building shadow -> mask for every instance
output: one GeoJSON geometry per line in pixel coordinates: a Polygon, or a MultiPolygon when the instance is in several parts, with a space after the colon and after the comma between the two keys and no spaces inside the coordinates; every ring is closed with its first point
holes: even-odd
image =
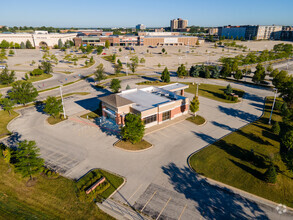
{"type": "Polygon", "coordinates": [[[256,202],[247,199],[235,193],[228,188],[210,184],[206,179],[202,178],[197,174],[193,172],[187,167],[180,168],[173,163],[168,164],[168,165],[161,167],[163,171],[168,177],[170,182],[175,190],[179,193],[183,194],[186,199],[192,200],[197,203],[194,208],[198,210],[202,216],[206,219],[268,219],[267,215],[263,211],[256,202]]]}
{"type": "Polygon", "coordinates": [[[218,106],[218,109],[222,112],[230,116],[241,119],[242,120],[248,122],[252,122],[258,119],[258,116],[252,114],[238,109],[229,108],[222,106],[218,106]]]}

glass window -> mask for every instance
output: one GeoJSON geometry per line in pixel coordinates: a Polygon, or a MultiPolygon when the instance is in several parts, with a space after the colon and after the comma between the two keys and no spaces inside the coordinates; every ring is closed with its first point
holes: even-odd
{"type": "Polygon", "coordinates": [[[157,121],[157,115],[155,114],[156,115],[152,115],[147,117],[143,119],[144,123],[147,124],[151,123],[155,121],[157,121]]]}
{"type": "Polygon", "coordinates": [[[170,119],[171,117],[171,111],[166,111],[168,112],[164,112],[162,116],[162,120],[164,121],[170,119]]]}

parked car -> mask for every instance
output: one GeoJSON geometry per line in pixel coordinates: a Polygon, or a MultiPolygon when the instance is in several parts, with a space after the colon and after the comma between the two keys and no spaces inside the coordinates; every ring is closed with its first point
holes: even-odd
{"type": "Polygon", "coordinates": [[[106,53],[102,53],[102,55],[106,55],[106,53]]]}
{"type": "Polygon", "coordinates": [[[0,65],[0,69],[6,69],[6,66],[4,65],[0,65]]]}

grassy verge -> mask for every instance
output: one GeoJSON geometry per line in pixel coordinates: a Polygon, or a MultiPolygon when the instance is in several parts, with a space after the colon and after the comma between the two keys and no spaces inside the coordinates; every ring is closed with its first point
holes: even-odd
{"type": "Polygon", "coordinates": [[[100,112],[99,108],[95,110],[86,114],[79,116],[86,119],[94,119],[100,117],[100,112]]]}
{"type": "Polygon", "coordinates": [[[93,63],[88,63],[88,65],[86,66],[80,67],[83,68],[88,68],[94,65],[95,63],[95,61],[91,62],[93,63]]]}
{"type": "Polygon", "coordinates": [[[124,182],[123,178],[114,174],[101,169],[94,169],[88,173],[76,182],[76,185],[79,191],[79,195],[80,195],[82,199],[89,200],[93,200],[100,202],[103,200],[101,199],[106,199],[124,182]],[[87,195],[86,195],[84,190],[88,189],[91,185],[99,179],[102,177],[106,177],[106,181],[104,185],[104,190],[102,186],[99,190],[98,188],[94,191],[87,195]]]}
{"type": "MultiPolygon", "coordinates": [[[[227,88],[223,86],[214,85],[210,84],[200,84],[199,87],[199,96],[201,96],[212,99],[218,101],[226,103],[235,103],[235,101],[233,101],[225,99],[224,92],[224,90],[227,88]]],[[[185,89],[186,92],[195,94],[197,85],[196,84],[194,85],[191,83],[183,83],[189,85],[189,88],[185,89]]],[[[233,92],[241,98],[244,94],[244,92],[243,90],[235,89],[233,87],[233,92]]]]}
{"type": "MultiPolygon", "coordinates": [[[[288,171],[279,154],[280,148],[280,141],[278,136],[274,135],[271,131],[271,125],[268,125],[268,120],[272,103],[272,97],[267,99],[263,117],[256,121],[234,132],[195,154],[190,159],[190,165],[196,172],[200,174],[251,193],[279,203],[285,204],[293,208],[293,173],[288,171]],[[276,185],[268,184],[264,181],[264,174],[270,163],[271,160],[276,167],[278,174],[276,185]]],[[[281,121],[280,111],[274,110],[272,117],[272,121],[281,121]]]]}
{"type": "Polygon", "coordinates": [[[60,114],[60,115],[55,117],[55,118],[52,116],[51,116],[47,118],[47,122],[51,125],[54,125],[62,121],[66,120],[68,120],[63,118],[63,115],[60,114]]]}
{"type": "Polygon", "coordinates": [[[16,174],[4,161],[1,152],[0,157],[0,216],[4,219],[114,219],[101,211],[94,203],[85,202],[81,202],[76,195],[76,186],[75,182],[60,176],[58,178],[50,179],[42,175],[37,175],[37,182],[34,186],[26,187],[27,179],[22,179],[20,175],[16,174]]]}
{"type": "MultiPolygon", "coordinates": [[[[227,88],[223,86],[214,85],[210,84],[200,84],[199,87],[199,95],[204,97],[212,99],[218,101],[226,103],[235,103],[235,101],[225,99],[224,92],[224,90],[227,88]]],[[[174,83],[176,82],[166,83],[158,81],[145,81],[143,82],[137,83],[137,85],[148,85],[161,86],[174,83]]],[[[195,94],[197,85],[196,84],[194,85],[191,83],[187,83],[183,82],[181,83],[189,85],[189,88],[185,89],[186,92],[195,94]]],[[[242,90],[237,89],[233,89],[233,92],[241,98],[244,94],[244,91],[242,90]]]]}
{"type": "Polygon", "coordinates": [[[5,136],[10,134],[10,133],[7,128],[8,123],[13,119],[19,115],[19,114],[14,111],[11,111],[11,116],[7,111],[1,110],[0,111],[0,138],[4,137],[5,136]]]}
{"type": "Polygon", "coordinates": [[[102,59],[103,59],[114,64],[115,64],[112,59],[112,55],[107,55],[109,56],[103,56],[102,59]]]}
{"type": "Polygon", "coordinates": [[[34,82],[47,79],[51,78],[53,75],[51,74],[41,74],[43,75],[35,76],[30,76],[30,78],[26,81],[30,82],[34,82]]]}
{"type": "Polygon", "coordinates": [[[140,141],[139,143],[133,144],[129,141],[119,140],[121,141],[118,141],[115,145],[116,147],[121,148],[127,150],[131,150],[133,151],[146,149],[152,146],[152,144],[144,140],[140,141]]]}
{"type": "Polygon", "coordinates": [[[187,120],[197,125],[201,125],[205,123],[206,119],[199,115],[195,115],[197,116],[192,116],[186,119],[187,120]]]}

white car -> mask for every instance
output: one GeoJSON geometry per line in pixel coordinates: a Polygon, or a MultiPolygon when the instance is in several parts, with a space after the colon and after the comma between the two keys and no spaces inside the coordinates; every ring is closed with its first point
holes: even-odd
{"type": "Polygon", "coordinates": [[[0,69],[6,69],[6,66],[2,65],[0,65],[0,69]]]}

